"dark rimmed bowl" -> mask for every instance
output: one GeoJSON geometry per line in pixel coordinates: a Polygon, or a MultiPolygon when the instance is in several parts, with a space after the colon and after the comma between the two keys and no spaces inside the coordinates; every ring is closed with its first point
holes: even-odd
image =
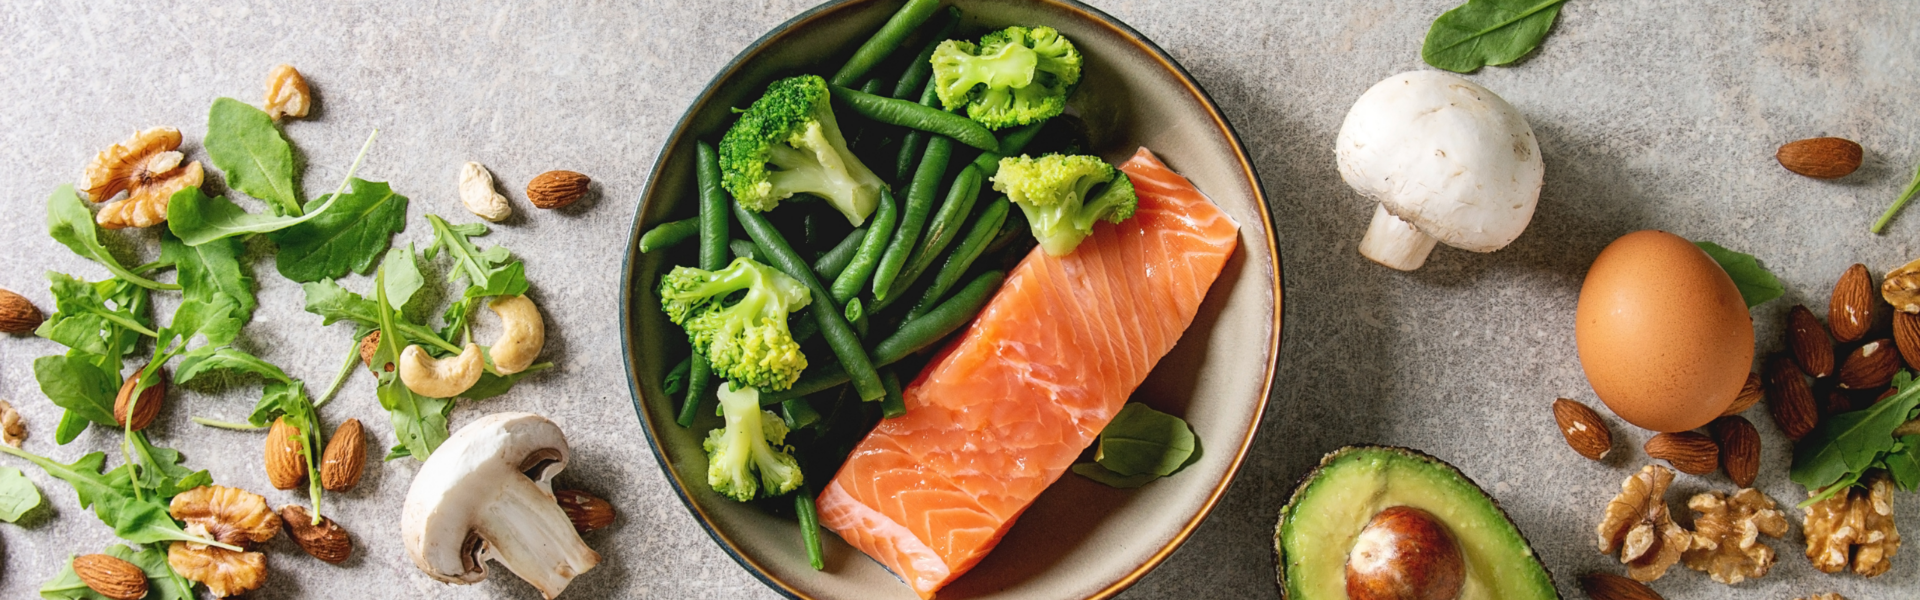
{"type": "MultiPolygon", "coordinates": [[[[955,0],[970,24],[991,29],[1015,24],[1048,25],[1070,37],[1086,57],[1083,82],[1072,103],[1089,125],[1093,151],[1116,162],[1144,145],[1193,182],[1241,225],[1239,248],[1207,295],[1194,324],[1132,398],[1185,417],[1205,442],[1203,459],[1175,476],[1135,490],[1116,490],[1067,473],[1037,500],[988,558],[939,593],[941,598],[1103,598],[1122,591],[1171,554],[1217,503],[1244,459],[1267,403],[1276,368],[1281,315],[1280,263],[1261,185],[1245,148],[1212,100],[1167,54],[1136,31],[1096,9],[1068,0],[955,0]]],[[[673,423],[678,401],[661,391],[662,377],[680,356],[681,334],[660,312],[653,288],[664,265],[661,256],[638,253],[638,236],[653,225],[693,213],[695,137],[714,141],[732,121],[731,107],[748,105],[769,81],[818,65],[837,64],[899,7],[899,0],[839,0],[800,14],[758,40],[721,70],[673,130],[652,171],[631,232],[622,293],[623,347],[636,410],[662,468],[696,519],[733,558],[775,591],[796,598],[915,598],[914,593],[887,570],[828,533],[826,571],[811,570],[794,521],[714,494],[705,482],[706,459],[700,441],[720,420],[708,414],[690,430],[673,423]]]]}

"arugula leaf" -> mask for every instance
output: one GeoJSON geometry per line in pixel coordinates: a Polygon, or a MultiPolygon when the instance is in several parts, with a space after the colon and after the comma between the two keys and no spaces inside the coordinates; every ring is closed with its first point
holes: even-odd
{"type": "Polygon", "coordinates": [[[212,240],[197,246],[189,246],[170,231],[163,231],[161,239],[161,260],[173,264],[178,272],[177,281],[182,287],[182,294],[184,298],[207,300],[215,293],[224,294],[238,304],[238,316],[242,323],[249,321],[257,305],[254,280],[240,259],[244,253],[244,244],[240,239],[228,238],[212,240]]]}
{"type": "Polygon", "coordinates": [[[35,376],[43,393],[56,405],[64,409],[70,414],[105,427],[116,428],[120,426],[113,416],[113,406],[120,383],[118,373],[108,371],[80,354],[42,356],[33,362],[35,376]]]}
{"type": "Polygon", "coordinates": [[[190,298],[183,300],[176,310],[171,323],[161,333],[159,346],[163,347],[176,338],[182,345],[197,335],[203,336],[209,345],[219,346],[231,343],[237,336],[243,325],[236,313],[239,309],[235,301],[223,293],[215,292],[208,299],[190,298]]]}
{"type": "MultiPolygon", "coordinates": [[[[390,372],[376,368],[375,373],[379,380],[376,395],[383,408],[388,411],[396,436],[412,457],[424,462],[436,448],[450,436],[448,418],[453,406],[450,400],[424,397],[414,393],[399,379],[397,370],[390,372]]],[[[375,308],[383,334],[380,338],[380,365],[401,355],[401,336],[389,333],[398,331],[396,317],[387,297],[384,268],[376,271],[376,295],[375,308]]]]}
{"type": "MultiPolygon", "coordinates": [[[[304,283],[305,311],[323,317],[323,325],[330,325],[339,321],[351,321],[369,329],[382,329],[380,311],[375,302],[343,288],[332,280],[304,283]]],[[[405,338],[428,343],[445,351],[456,353],[461,351],[461,347],[450,343],[435,332],[425,327],[408,321],[396,315],[394,325],[405,338]]]]}
{"type": "Polygon", "coordinates": [[[41,504],[42,498],[38,490],[30,480],[17,468],[0,466],[0,521],[15,522],[28,512],[41,504]]]}
{"type": "MultiPolygon", "coordinates": [[[[124,466],[109,473],[101,473],[105,460],[105,453],[95,452],[85,455],[72,464],[64,464],[8,446],[0,445],[0,451],[31,461],[49,474],[65,481],[73,487],[83,508],[91,508],[102,522],[112,527],[119,538],[142,544],[156,544],[173,541],[212,542],[186,533],[169,515],[165,497],[141,493],[134,484],[130,467],[124,466]]],[[[145,439],[136,432],[130,438],[145,439]]],[[[228,544],[212,543],[233,550],[228,544]]]]}
{"type": "Polygon", "coordinates": [[[425,279],[419,269],[413,245],[409,245],[404,251],[397,249],[388,253],[381,266],[389,274],[386,283],[386,291],[393,310],[404,313],[407,305],[417,291],[425,285],[425,279]]]}
{"type": "Polygon", "coordinates": [[[99,242],[97,230],[93,215],[81,202],[71,185],[62,185],[55,190],[48,200],[48,224],[50,236],[84,258],[90,259],[102,265],[116,277],[144,288],[160,290],[178,290],[180,286],[157,282],[140,276],[125,267],[99,242]]]}
{"type": "Polygon", "coordinates": [[[486,400],[506,393],[524,377],[552,367],[552,363],[539,363],[519,372],[508,375],[499,375],[489,372],[483,373],[475,385],[462,393],[459,397],[474,401],[486,400]]]}
{"type": "Polygon", "coordinates": [[[392,235],[404,229],[408,199],[392,191],[389,184],[350,178],[351,187],[348,193],[327,196],[326,211],[316,211],[317,217],[271,233],[270,237],[280,248],[276,258],[276,267],[283,276],[302,283],[343,276],[349,272],[366,273],[387,248],[392,235]]]}
{"type": "Polygon", "coordinates": [[[1423,44],[1422,57],[1429,65],[1446,70],[1463,73],[1471,72],[1485,65],[1502,65],[1518,60],[1536,48],[1551,29],[1564,0],[1469,0],[1464,4],[1449,10],[1434,21],[1423,44]]]}
{"type": "MultiPolygon", "coordinates": [[[[137,552],[123,545],[116,544],[107,548],[103,553],[128,562],[140,568],[149,581],[147,600],[194,600],[192,584],[172,570],[168,563],[166,551],[160,546],[150,546],[137,552]]],[[[73,570],[71,557],[57,576],[38,589],[41,597],[50,600],[111,600],[87,586],[73,570]]]]}
{"type": "Polygon", "coordinates": [[[1896,447],[1885,459],[1885,466],[1900,489],[1907,491],[1914,491],[1920,488],[1920,435],[1908,435],[1902,437],[1896,447]]]}
{"type": "Polygon", "coordinates": [[[295,169],[291,147],[266,112],[247,104],[230,98],[218,98],[209,111],[208,130],[204,144],[212,163],[224,173],[230,187],[266,202],[277,216],[300,215],[302,211],[293,179],[295,169]]]}
{"type": "Polygon", "coordinates": [[[173,382],[180,384],[191,383],[210,373],[245,374],[257,376],[269,382],[292,383],[292,379],[280,368],[247,352],[227,346],[207,346],[182,355],[180,361],[173,374],[173,382]]]}
{"type": "Polygon", "coordinates": [[[1858,481],[1864,472],[1880,463],[1901,446],[1902,440],[1893,437],[1894,431],[1920,408],[1920,385],[1911,372],[1902,371],[1892,381],[1898,393],[1865,409],[1841,414],[1824,420],[1802,440],[1796,443],[1790,479],[1817,495],[1811,502],[1846,487],[1838,483],[1858,481]]]}
{"type": "Polygon", "coordinates": [[[93,284],[56,272],[49,272],[50,290],[55,298],[56,311],[45,320],[34,333],[74,349],[97,355],[118,357],[130,350],[137,337],[126,335],[129,331],[150,336],[159,335],[150,329],[144,314],[147,302],[144,288],[134,288],[138,292],[126,293],[116,278],[93,284]],[[109,299],[103,291],[114,295],[114,307],[107,306],[109,299]]]}
{"type": "Polygon", "coordinates": [[[1733,280],[1747,306],[1751,308],[1779,297],[1784,294],[1784,287],[1772,273],[1759,264],[1756,258],[1751,255],[1730,250],[1710,241],[1699,241],[1694,244],[1703,250],[1719,264],[1733,280]]]}
{"type": "Polygon", "coordinates": [[[470,239],[482,235],[488,231],[485,225],[476,223],[459,226],[453,226],[435,214],[426,215],[434,229],[435,239],[428,249],[429,260],[439,249],[444,248],[454,263],[447,277],[453,281],[465,280],[469,285],[462,298],[510,295],[523,295],[529,287],[524,275],[524,265],[502,247],[495,246],[482,251],[470,239]]]}

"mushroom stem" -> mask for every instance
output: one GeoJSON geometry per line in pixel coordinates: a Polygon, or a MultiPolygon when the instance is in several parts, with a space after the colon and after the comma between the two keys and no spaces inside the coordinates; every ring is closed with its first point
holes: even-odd
{"type": "Polygon", "coordinates": [[[599,562],[600,556],[585,544],[574,528],[569,518],[553,497],[532,481],[524,478],[517,478],[501,486],[499,496],[486,506],[475,527],[475,533],[488,543],[481,557],[494,559],[541,591],[546,598],[553,598],[563,591],[574,577],[591,569],[599,562]]]}
{"type": "Polygon", "coordinates": [[[1376,211],[1359,246],[1359,252],[1364,256],[1382,265],[1404,271],[1411,271],[1420,269],[1439,240],[1424,233],[1410,223],[1390,213],[1383,204],[1376,206],[1376,211]]]}

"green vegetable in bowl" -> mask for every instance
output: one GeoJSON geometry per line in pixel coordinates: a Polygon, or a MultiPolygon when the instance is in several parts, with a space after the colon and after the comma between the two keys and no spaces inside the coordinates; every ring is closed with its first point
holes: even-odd
{"type": "Polygon", "coordinates": [[[952,111],[966,105],[968,117],[992,129],[1028,124],[1062,114],[1069,90],[1079,81],[1082,58],[1071,42],[1050,27],[1016,27],[987,34],[978,44],[961,40],[947,40],[937,48],[931,59],[937,92],[945,108],[952,111]]]}
{"type": "Polygon", "coordinates": [[[1129,178],[1097,157],[1080,155],[1047,155],[1036,159],[1025,156],[1003,158],[993,181],[995,190],[1005,193],[1024,213],[1034,236],[1051,256],[1069,255],[1101,219],[1118,223],[1131,217],[1137,205],[1137,197],[1129,178]],[[1108,183],[1100,193],[1090,195],[1094,188],[1108,183]]]}
{"type": "Polygon", "coordinates": [[[759,391],[752,387],[736,390],[730,382],[721,384],[718,393],[721,411],[725,418],[725,427],[711,430],[703,445],[709,457],[708,482],[715,491],[739,501],[750,501],[757,496],[776,497],[798,488],[803,481],[803,473],[796,459],[782,448],[788,429],[779,416],[760,408],[759,391]]]}
{"type": "Polygon", "coordinates": [[[719,159],[725,189],[744,207],[756,212],[767,212],[795,193],[808,193],[822,198],[847,217],[852,226],[860,226],[874,209],[884,182],[867,168],[849,148],[833,115],[831,98],[825,81],[817,76],[805,75],[775,81],[720,140],[719,159]]]}
{"type": "Polygon", "coordinates": [[[671,320],[685,329],[696,350],[708,359],[713,372],[736,384],[774,390],[787,389],[808,364],[786,323],[789,315],[811,303],[810,290],[800,282],[778,270],[748,258],[739,258],[718,272],[681,266],[664,276],[660,285],[661,304],[671,320]],[[725,302],[729,297],[744,290],[744,295],[732,303],[725,302]]]}

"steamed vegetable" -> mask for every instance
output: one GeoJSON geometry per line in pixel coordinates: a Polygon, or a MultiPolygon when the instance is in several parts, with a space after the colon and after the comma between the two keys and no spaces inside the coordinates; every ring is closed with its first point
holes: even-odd
{"type": "Polygon", "coordinates": [[[1024,156],[1003,158],[994,179],[994,189],[1005,193],[1024,213],[1034,236],[1051,256],[1066,256],[1090,233],[1095,223],[1102,220],[1118,223],[1131,217],[1137,205],[1137,199],[1130,179],[1097,157],[1078,155],[1049,155],[1036,158],[1024,156]],[[1093,193],[1094,188],[1106,184],[1098,194],[1093,193]]]}
{"type": "Polygon", "coordinates": [[[977,44],[961,40],[944,41],[931,57],[938,95],[946,109],[955,110],[964,105],[970,118],[992,129],[1028,124],[1062,114],[1069,90],[1079,81],[1082,58],[1071,42],[1050,27],[1025,28],[1016,26],[988,34],[977,44]]]}
{"type": "Polygon", "coordinates": [[[821,198],[845,215],[851,224],[858,227],[874,209],[884,182],[867,168],[849,148],[834,115],[826,82],[818,76],[804,75],[776,81],[748,109],[724,136],[718,148],[724,188],[744,207],[759,213],[770,210],[795,193],[809,193],[821,198]]]}
{"type": "Polygon", "coordinates": [[[663,310],[675,324],[683,326],[697,351],[707,359],[715,374],[744,386],[776,390],[788,388],[808,363],[787,326],[787,316],[810,303],[810,292],[803,284],[777,270],[747,258],[736,259],[724,270],[712,271],[679,266],[662,278],[659,293],[663,310]],[[730,304],[726,299],[742,290],[745,294],[730,304]]]}
{"type": "Polygon", "coordinates": [[[709,457],[708,482],[715,491],[739,501],[749,501],[757,497],[775,497],[794,490],[803,482],[803,474],[797,460],[782,447],[788,430],[781,418],[772,412],[761,409],[758,390],[750,388],[736,390],[731,382],[720,385],[718,395],[726,426],[711,430],[703,445],[709,457]]]}

